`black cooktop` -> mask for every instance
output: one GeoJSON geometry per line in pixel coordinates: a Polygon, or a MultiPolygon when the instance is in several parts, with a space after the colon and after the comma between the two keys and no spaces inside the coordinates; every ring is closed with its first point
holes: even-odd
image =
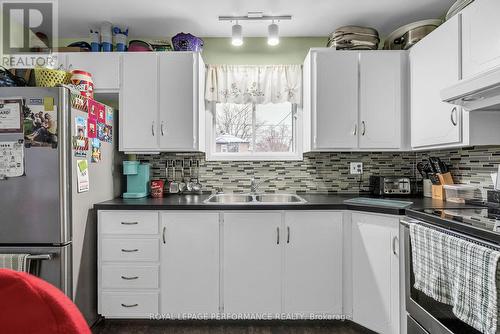
{"type": "Polygon", "coordinates": [[[500,209],[496,208],[465,208],[461,209],[424,209],[423,212],[429,214],[436,216],[440,218],[450,220],[464,224],[467,224],[473,227],[494,232],[500,233],[500,209]]]}
{"type": "Polygon", "coordinates": [[[428,208],[407,210],[407,216],[419,219],[439,226],[448,229],[476,237],[480,239],[500,245],[500,208],[497,206],[470,206],[472,207],[447,209],[430,209],[428,208]]]}

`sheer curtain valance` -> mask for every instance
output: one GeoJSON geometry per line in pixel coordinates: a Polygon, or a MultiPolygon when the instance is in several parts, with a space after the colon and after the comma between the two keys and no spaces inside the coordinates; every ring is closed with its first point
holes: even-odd
{"type": "Polygon", "coordinates": [[[302,70],[301,65],[267,65],[263,66],[239,65],[209,65],[207,69],[205,99],[210,102],[225,103],[235,103],[239,104],[248,103],[260,104],[289,102],[295,104],[301,104],[302,90],[302,70]]]}

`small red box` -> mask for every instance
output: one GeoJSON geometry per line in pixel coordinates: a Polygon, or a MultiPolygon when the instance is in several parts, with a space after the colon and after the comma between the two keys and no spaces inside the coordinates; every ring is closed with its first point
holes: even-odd
{"type": "Polygon", "coordinates": [[[164,181],[162,180],[152,180],[151,183],[151,196],[156,198],[160,198],[163,197],[163,193],[164,181]]]}

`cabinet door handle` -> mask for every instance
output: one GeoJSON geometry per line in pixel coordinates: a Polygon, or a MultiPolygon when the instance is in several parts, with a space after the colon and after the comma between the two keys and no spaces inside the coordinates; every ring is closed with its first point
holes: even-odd
{"type": "Polygon", "coordinates": [[[154,129],[155,125],[155,121],[153,119],[151,128],[152,136],[155,136],[155,130],[154,129]]]}
{"type": "Polygon", "coordinates": [[[276,230],[277,230],[277,243],[279,246],[280,240],[280,231],[278,226],[276,230]]]}
{"type": "Polygon", "coordinates": [[[392,240],[392,250],[394,255],[398,255],[397,248],[396,249],[398,242],[398,237],[396,236],[394,236],[392,240]]]}
{"type": "Polygon", "coordinates": [[[166,226],[164,226],[162,232],[162,240],[165,245],[166,243],[166,226]]]}
{"type": "Polygon", "coordinates": [[[139,223],[137,222],[121,222],[122,225],[136,225],[139,223]]]}
{"type": "Polygon", "coordinates": [[[164,121],[162,121],[161,124],[160,128],[161,132],[161,135],[164,136],[164,121]]]}
{"type": "Polygon", "coordinates": [[[122,276],[120,277],[124,280],[135,280],[139,278],[138,276],[122,276]]]}
{"type": "Polygon", "coordinates": [[[357,131],[358,125],[356,124],[358,123],[354,124],[353,136],[356,136],[357,135],[357,131]]]}
{"type": "Polygon", "coordinates": [[[366,131],[366,125],[365,121],[362,121],[362,133],[361,133],[363,137],[365,135],[366,131]]]}
{"type": "Polygon", "coordinates": [[[121,251],[127,253],[137,252],[140,250],[136,249],[121,249],[121,251]]]}
{"type": "Polygon", "coordinates": [[[139,304],[135,303],[137,304],[123,304],[122,302],[121,306],[126,308],[130,308],[139,306],[139,304]]]}
{"type": "Polygon", "coordinates": [[[286,241],[288,245],[290,242],[290,228],[291,227],[287,226],[287,241],[286,241]]]}
{"type": "Polygon", "coordinates": [[[458,122],[457,121],[457,107],[454,107],[451,111],[450,117],[451,123],[455,126],[457,126],[458,122]]]}

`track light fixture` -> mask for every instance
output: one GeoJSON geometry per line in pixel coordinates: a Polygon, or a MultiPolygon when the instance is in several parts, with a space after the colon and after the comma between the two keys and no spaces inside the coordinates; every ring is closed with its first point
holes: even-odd
{"type": "Polygon", "coordinates": [[[273,46],[275,46],[279,44],[279,26],[273,21],[268,27],[268,42],[267,40],[268,45],[273,46]]]}
{"type": "Polygon", "coordinates": [[[288,15],[280,16],[267,16],[263,15],[263,12],[250,12],[245,16],[219,16],[219,21],[227,21],[236,22],[232,26],[232,37],[231,41],[232,45],[236,46],[240,46],[243,44],[242,27],[238,22],[247,20],[250,21],[273,21],[268,27],[268,37],[267,44],[273,46],[278,45],[280,41],[279,36],[279,25],[274,21],[279,22],[282,20],[291,20],[292,16],[288,15]]]}
{"type": "Polygon", "coordinates": [[[236,20],[236,25],[235,23],[232,27],[232,45],[236,46],[240,46],[243,45],[242,27],[236,20]]]}

